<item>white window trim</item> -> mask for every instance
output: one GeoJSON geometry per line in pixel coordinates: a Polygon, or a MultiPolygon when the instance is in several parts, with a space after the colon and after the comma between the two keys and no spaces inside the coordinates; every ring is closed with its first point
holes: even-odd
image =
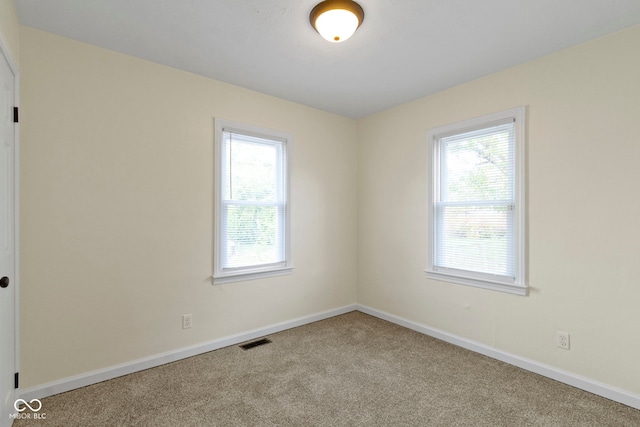
{"type": "Polygon", "coordinates": [[[291,179],[292,137],[286,133],[222,119],[214,118],[215,138],[214,163],[214,234],[213,285],[258,279],[276,276],[291,274],[293,270],[291,247],[291,199],[290,185],[291,179]],[[222,243],[221,233],[222,227],[221,199],[222,195],[222,181],[221,177],[222,169],[222,134],[224,127],[270,139],[283,140],[285,147],[285,176],[286,198],[285,246],[286,256],[286,261],[275,266],[238,269],[231,271],[223,271],[220,248],[222,243]]]}
{"type": "Polygon", "coordinates": [[[427,250],[428,258],[426,271],[427,277],[431,279],[504,292],[519,295],[528,295],[528,288],[526,282],[526,244],[525,167],[526,107],[522,106],[516,108],[435,128],[428,130],[428,170],[427,174],[428,190],[428,245],[427,250]],[[435,208],[434,199],[436,183],[433,176],[436,160],[434,154],[435,142],[440,136],[454,132],[461,133],[468,129],[476,128],[483,125],[510,118],[514,118],[515,122],[514,130],[515,134],[515,193],[514,235],[516,248],[515,271],[515,279],[511,281],[505,281],[502,277],[490,275],[474,274],[466,274],[461,270],[435,268],[435,232],[434,228],[435,208]]]}

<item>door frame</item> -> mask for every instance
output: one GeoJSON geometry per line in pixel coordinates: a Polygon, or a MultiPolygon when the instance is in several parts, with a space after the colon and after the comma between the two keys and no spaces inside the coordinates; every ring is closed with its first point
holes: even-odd
{"type": "MultiPolygon", "coordinates": [[[[14,372],[18,374],[20,365],[19,353],[20,343],[19,329],[20,309],[19,305],[20,297],[20,234],[20,167],[20,127],[19,122],[14,124],[14,195],[13,199],[14,207],[14,271],[14,276],[11,283],[14,288],[14,372]]],[[[20,78],[18,64],[15,60],[2,34],[0,34],[0,53],[6,60],[14,77],[14,106],[20,108],[19,97],[20,78]]],[[[19,392],[19,388],[13,390],[14,400],[18,398],[19,392]]]]}

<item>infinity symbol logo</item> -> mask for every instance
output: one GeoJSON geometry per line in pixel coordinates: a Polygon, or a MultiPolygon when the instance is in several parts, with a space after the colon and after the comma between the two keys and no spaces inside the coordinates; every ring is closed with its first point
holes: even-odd
{"type": "Polygon", "coordinates": [[[24,405],[34,412],[38,412],[42,408],[42,404],[40,400],[38,399],[32,399],[28,404],[25,400],[21,399],[17,399],[14,404],[14,407],[16,411],[21,412],[25,411],[27,409],[23,407],[19,409],[19,405],[24,405]],[[36,402],[37,404],[37,408],[32,407],[29,403],[33,403],[36,402]]]}

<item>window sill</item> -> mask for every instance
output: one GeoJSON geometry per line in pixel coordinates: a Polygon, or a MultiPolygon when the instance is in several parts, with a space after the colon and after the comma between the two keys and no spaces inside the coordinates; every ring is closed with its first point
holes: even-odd
{"type": "Polygon", "coordinates": [[[485,280],[474,278],[464,277],[451,275],[429,271],[425,271],[428,278],[440,281],[442,281],[485,289],[493,290],[517,295],[524,296],[528,296],[528,287],[524,285],[511,284],[502,282],[485,280]]]}
{"type": "Polygon", "coordinates": [[[215,275],[213,277],[213,284],[218,285],[228,283],[252,280],[270,277],[292,274],[293,270],[293,267],[280,267],[276,269],[247,271],[215,275]]]}

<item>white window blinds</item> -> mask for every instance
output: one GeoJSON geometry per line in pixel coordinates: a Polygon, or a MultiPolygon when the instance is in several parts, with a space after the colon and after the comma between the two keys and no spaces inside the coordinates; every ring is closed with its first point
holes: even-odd
{"type": "Polygon", "coordinates": [[[432,214],[430,233],[431,260],[427,272],[440,279],[445,276],[463,278],[465,283],[472,281],[499,283],[523,287],[523,250],[521,181],[522,177],[519,139],[521,134],[517,118],[524,117],[523,113],[515,114],[504,114],[498,118],[492,116],[485,123],[481,120],[447,127],[430,132],[432,164],[432,197],[430,203],[432,214]]]}
{"type": "Polygon", "coordinates": [[[514,242],[512,228],[514,208],[514,164],[513,147],[514,143],[513,120],[510,122],[468,132],[442,137],[437,141],[439,173],[435,176],[439,181],[436,186],[435,214],[436,232],[435,263],[436,267],[474,271],[513,278],[515,274],[513,260],[514,242]]]}
{"type": "Polygon", "coordinates": [[[221,146],[221,197],[220,204],[221,226],[220,265],[222,272],[284,266],[287,260],[286,232],[287,228],[286,141],[278,138],[253,135],[245,131],[223,128],[221,146]]]}

